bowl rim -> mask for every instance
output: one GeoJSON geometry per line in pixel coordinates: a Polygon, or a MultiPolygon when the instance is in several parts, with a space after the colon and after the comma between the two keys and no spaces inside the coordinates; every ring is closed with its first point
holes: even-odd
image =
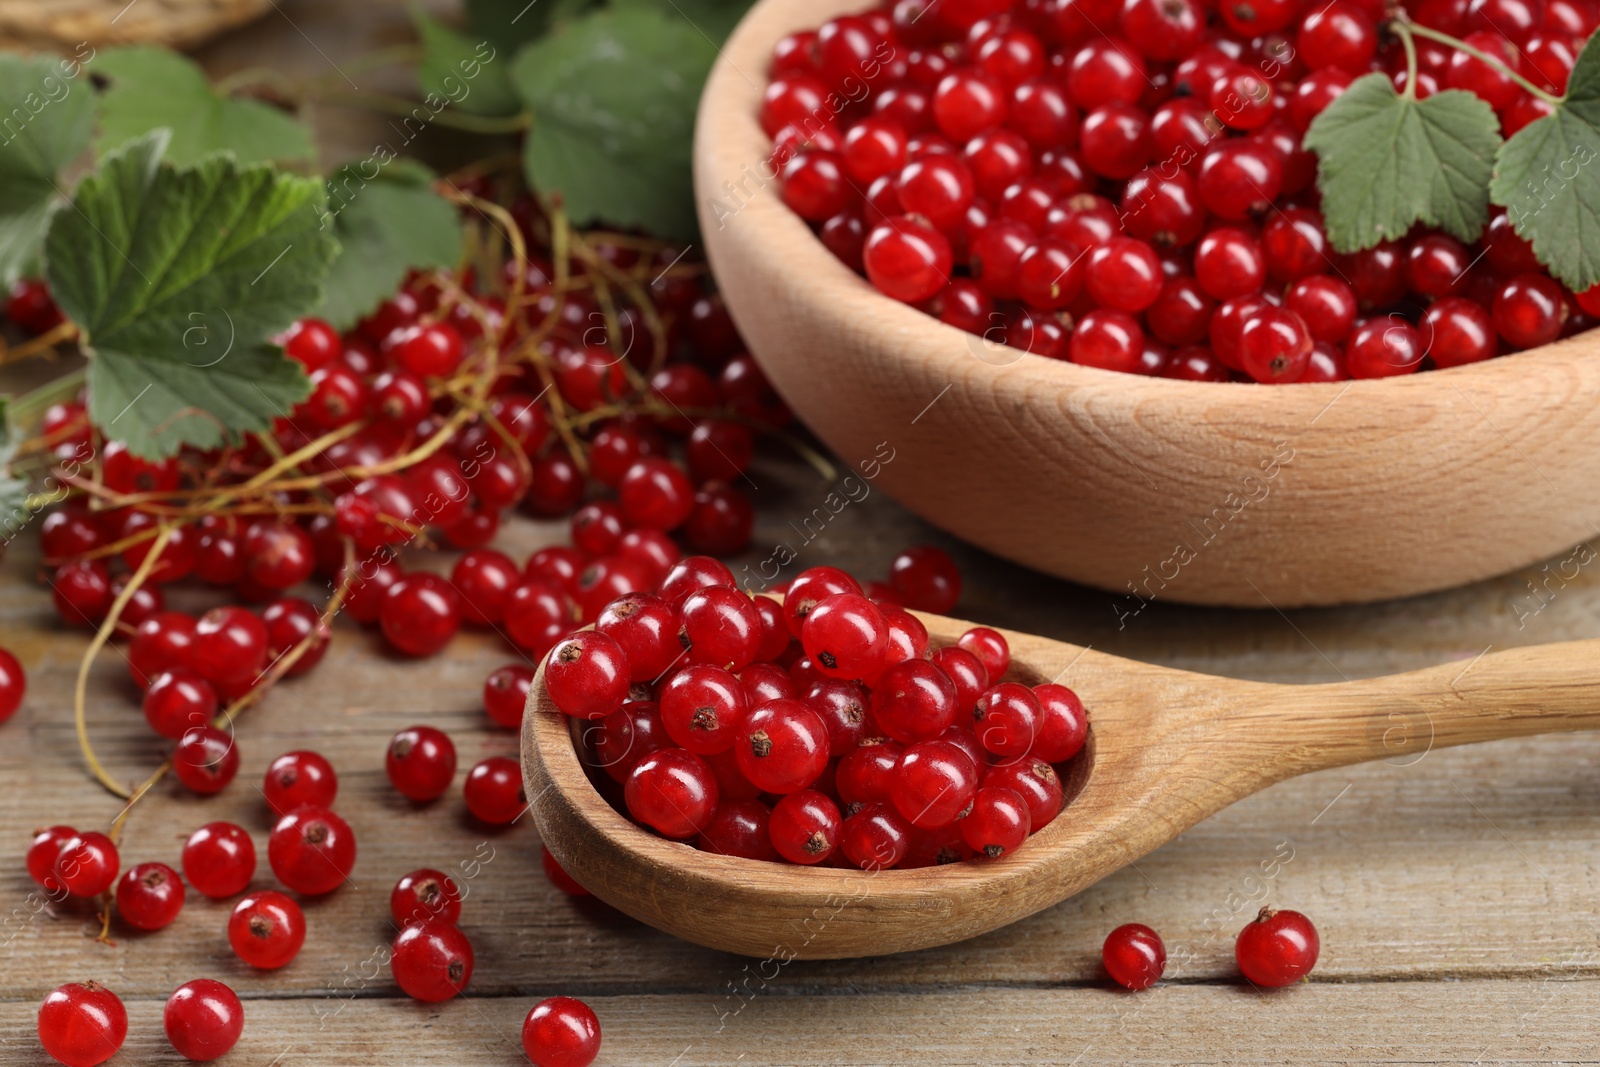
{"type": "Polygon", "coordinates": [[[1392,399],[1398,405],[1418,402],[1418,392],[1450,394],[1464,390],[1484,399],[1517,394],[1530,374],[1566,375],[1572,361],[1590,355],[1600,331],[1590,330],[1532,349],[1499,355],[1476,363],[1388,377],[1294,384],[1285,397],[1280,387],[1251,382],[1199,382],[1107,370],[1054,359],[987,342],[883,294],[835,257],[804,221],[777,198],[767,162],[773,145],[757,121],[758,105],[768,80],[767,63],[775,43],[787,33],[815,27],[835,15],[872,10],[865,0],[758,0],[721,50],[700,102],[694,148],[697,208],[710,259],[715,267],[718,246],[733,240],[767,245],[773,271],[797,272],[814,282],[786,287],[815,315],[873,323],[873,333],[907,335],[947,382],[979,362],[1006,372],[1007,391],[1092,389],[1101,404],[1109,384],[1132,406],[1153,401],[1168,408],[1187,408],[1203,400],[1210,411],[1232,410],[1256,422],[1311,422],[1347,392],[1392,399]],[[719,182],[731,180],[753,165],[761,167],[761,185],[732,212],[739,226],[718,224],[719,182]],[[972,350],[975,342],[1005,352],[1005,363],[989,362],[972,350]],[[730,170],[725,163],[743,160],[730,170]]]}

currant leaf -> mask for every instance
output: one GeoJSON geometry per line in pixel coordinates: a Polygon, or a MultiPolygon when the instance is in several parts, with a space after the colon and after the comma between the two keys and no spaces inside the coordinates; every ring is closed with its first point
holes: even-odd
{"type": "Polygon", "coordinates": [[[159,130],[113,151],[78,187],[70,209],[55,213],[46,241],[47,279],[60,307],[79,328],[88,355],[89,414],[96,425],[143,458],[165,458],[185,444],[210,449],[244,431],[263,430],[309,393],[309,383],[299,365],[267,341],[317,304],[336,243],[322,228],[323,194],[317,181],[278,173],[266,165],[242,166],[229,155],[212,156],[193,167],[175,167],[162,159],[169,132],[159,130]]]}
{"type": "Polygon", "coordinates": [[[95,72],[110,81],[101,101],[101,146],[109,149],[162,126],[173,131],[165,159],[176,166],[193,163],[215,151],[232,151],[242,162],[302,160],[315,156],[309,130],[286,114],[261,102],[220,96],[213,91],[200,67],[188,58],[162,48],[137,46],[106,50],[96,59],[95,72]]]}
{"type": "Polygon", "coordinates": [[[32,517],[27,507],[28,487],[26,481],[11,474],[8,467],[15,455],[19,441],[11,429],[8,417],[9,397],[0,396],[0,545],[9,540],[32,517]]]}
{"type": "Polygon", "coordinates": [[[1497,117],[1487,103],[1464,90],[1446,90],[1420,100],[1397,93],[1387,75],[1373,72],[1358,79],[1311,123],[1303,143],[1319,156],[1318,182],[1329,240],[1339,252],[1354,252],[1401,237],[1419,220],[1469,242],[1477,239],[1486,223],[1493,156],[1500,143],[1497,117]]]}
{"type": "Polygon", "coordinates": [[[462,248],[462,226],[456,209],[432,190],[433,174],[420,164],[400,159],[381,166],[375,159],[343,167],[328,180],[326,224],[330,224],[341,250],[332,263],[319,315],[341,330],[354,325],[397,289],[409,268],[453,268],[462,248]]]}
{"type": "Polygon", "coordinates": [[[683,18],[647,9],[599,12],[574,21],[522,49],[513,62],[512,78],[535,118],[525,143],[524,165],[531,184],[546,194],[559,193],[573,222],[581,227],[602,221],[625,227],[637,226],[668,239],[691,239],[696,231],[691,179],[690,147],[698,95],[716,55],[715,45],[683,18]]]}
{"type": "Polygon", "coordinates": [[[546,33],[552,26],[600,6],[598,0],[486,0],[465,0],[468,32],[474,40],[485,39],[510,52],[546,33]]]}
{"type": "Polygon", "coordinates": [[[0,56],[0,98],[12,104],[0,132],[0,248],[0,287],[7,288],[36,261],[53,209],[63,196],[57,173],[88,147],[92,132],[94,95],[87,84],[75,82],[81,66],[74,61],[4,54],[0,56]]]}
{"type": "Polygon", "coordinates": [[[432,93],[463,111],[476,115],[500,117],[514,115],[521,109],[509,76],[510,52],[495,47],[488,36],[471,36],[446,27],[417,9],[413,16],[424,50],[417,71],[419,84],[425,93],[432,93]]]}
{"type": "Polygon", "coordinates": [[[638,9],[654,10],[676,15],[687,21],[708,39],[721,44],[752,5],[753,0],[613,0],[613,7],[619,10],[638,9]]]}
{"type": "Polygon", "coordinates": [[[1600,151],[1600,51],[1590,39],[1578,56],[1565,96],[1552,113],[1529,124],[1507,141],[1499,152],[1490,192],[1495,203],[1504,206],[1516,232],[1531,243],[1536,256],[1556,277],[1578,293],[1600,282],[1600,175],[1592,165],[1600,151]]]}

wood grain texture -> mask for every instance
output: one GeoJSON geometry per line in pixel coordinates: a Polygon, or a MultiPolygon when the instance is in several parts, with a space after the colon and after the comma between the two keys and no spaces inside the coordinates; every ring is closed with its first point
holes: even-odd
{"type": "Polygon", "coordinates": [[[772,47],[782,34],[864,6],[857,0],[762,0],[725,47],[702,100],[696,147],[696,186],[707,249],[740,330],[781,394],[842,457],[867,457],[885,440],[899,452],[880,484],[920,516],[1001,556],[1107,590],[1202,604],[1279,607],[1369,601],[1450,587],[1522,567],[1596,533],[1600,504],[1588,489],[1600,475],[1600,336],[1594,332],[1530,353],[1454,370],[1383,380],[1277,388],[1139,378],[1035,357],[970,336],[878,294],[832,255],[780,201],[766,164],[771,144],[755,120],[772,47]]]}
{"type": "MultiPolygon", "coordinates": [[[[238,966],[222,937],[227,905],[192,899],[173,928],[149,937],[114,929],[115,946],[95,945],[79,911],[33,916],[20,856],[27,830],[57,820],[103,827],[119,806],[87,780],[72,737],[68,693],[84,637],[55,624],[27,532],[0,565],[0,641],[23,657],[33,687],[21,713],[0,729],[0,923],[0,1065],[48,1067],[33,1037],[33,1014],[45,991],[64,981],[102,978],[128,1000],[133,1027],[121,1064],[179,1064],[159,1033],[160,1004],[176,985],[205,974],[227,981],[247,1000],[246,1036],[225,1063],[245,1067],[516,1064],[515,1029],[534,1000],[557,993],[589,998],[606,1028],[600,1066],[986,1064],[1466,1064],[1595,1062],[1593,1020],[1600,1007],[1600,736],[1585,734],[1528,738],[1318,772],[1282,783],[1221,812],[1066,902],[964,944],[869,960],[793,962],[768,981],[741,959],[685,943],[597,904],[569,901],[545,882],[528,822],[492,835],[464,818],[458,787],[423,810],[396,803],[380,767],[392,731],[422,721],[450,730],[465,762],[517,750],[510,733],[487,728],[475,693],[485,673],[512,656],[493,636],[465,635],[444,656],[419,664],[388,658],[372,636],[340,622],[324,668],[285,685],[239,724],[244,769],[233,788],[207,802],[162,788],[129,822],[126,858],[176,862],[181,837],[204,819],[236,819],[265,845],[265,809],[251,786],[278,752],[312,746],[333,758],[343,778],[338,806],[362,839],[354,884],[309,908],[312,937],[290,968],[263,975],[238,966]],[[470,1000],[425,1008],[401,998],[385,970],[362,966],[392,934],[383,918],[391,880],[423,863],[459,868],[487,841],[497,852],[472,881],[463,921],[479,952],[470,1000]],[[1233,984],[1232,935],[1263,900],[1313,914],[1325,948],[1310,984],[1260,998],[1233,984]],[[1105,987],[1097,972],[1103,935],[1125,920],[1155,925],[1182,966],[1150,996],[1124,996],[1105,987]]],[[[876,576],[905,544],[933,541],[954,552],[966,577],[962,615],[1167,667],[1274,683],[1336,682],[1471,660],[1492,649],[1600,636],[1600,568],[1563,558],[1448,593],[1364,607],[1284,612],[1195,609],[1157,599],[1142,603],[1032,573],[955,542],[891,503],[875,481],[811,534],[796,532],[840,485],[769,454],[753,469],[758,533],[734,570],[758,575],[781,542],[798,553],[779,577],[824,561],[876,576]]],[[[370,48],[405,40],[403,6],[375,0],[277,0],[284,12],[226,36],[204,54],[214,75],[265,62],[295,77],[321,73],[370,48]]],[[[102,754],[123,780],[145,773],[161,755],[143,726],[114,651],[93,673],[90,717],[102,754]]],[[[388,134],[382,118],[323,108],[316,118],[325,161],[357,158],[388,134]]],[[[506,525],[501,543],[520,556],[563,535],[558,526],[517,521],[506,525]]],[[[0,392],[26,387],[38,363],[5,367],[0,392]]],[[[358,73],[360,87],[405,93],[406,85],[358,73]]]]}

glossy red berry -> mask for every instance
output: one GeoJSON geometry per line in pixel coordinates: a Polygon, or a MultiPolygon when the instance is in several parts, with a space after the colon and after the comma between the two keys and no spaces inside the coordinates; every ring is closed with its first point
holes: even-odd
{"type": "Polygon", "coordinates": [[[1196,248],[1194,259],[1195,277],[1201,288],[1214,299],[1224,301],[1258,292],[1266,279],[1265,259],[1259,244],[1247,231],[1233,227],[1217,227],[1202,237],[1196,248]]]}
{"type": "Polygon", "coordinates": [[[192,833],[185,842],[182,852],[182,867],[185,878],[200,894],[213,899],[223,899],[241,892],[249,885],[256,869],[256,850],[251,838],[243,828],[229,822],[214,822],[203,825],[192,833]]]}
{"type": "Polygon", "coordinates": [[[910,609],[947,615],[959,601],[962,585],[960,570],[947,552],[936,547],[923,545],[910,548],[897,555],[890,565],[890,583],[910,609]]]}
{"type": "Polygon", "coordinates": [[[1055,819],[1062,809],[1063,793],[1059,778],[1050,764],[1034,756],[989,767],[983,777],[983,786],[998,786],[1012,789],[1022,796],[1029,808],[1032,832],[1037,833],[1055,819]]]}
{"type": "Polygon", "coordinates": [[[34,834],[26,854],[26,867],[33,881],[53,896],[59,896],[67,891],[55,874],[55,865],[63,846],[77,837],[77,831],[70,826],[56,825],[39,830],[34,834]]]}
{"type": "Polygon", "coordinates": [[[102,560],[76,560],[60,565],[50,579],[53,602],[59,616],[70,625],[94,628],[104,619],[111,607],[114,597],[109,573],[102,560]]]}
{"type": "Polygon", "coordinates": [[[1073,690],[1059,684],[1047,683],[1033,688],[1040,707],[1039,726],[1030,755],[1051,764],[1061,763],[1075,756],[1084,747],[1088,732],[1088,714],[1081,700],[1073,690]]]}
{"type": "Polygon", "coordinates": [[[144,715],[152,730],[160,736],[175,740],[183,738],[190,728],[208,726],[219,710],[218,696],[213,686],[194,672],[175,666],[158,674],[151,681],[142,701],[144,715]]]}
{"type": "Polygon", "coordinates": [[[777,794],[794,793],[812,784],[826,768],[830,751],[827,727],[817,713],[804,703],[790,699],[778,699],[751,710],[737,729],[733,750],[739,769],[749,781],[765,792],[777,794]]]}
{"type": "Polygon", "coordinates": [[[1013,851],[1025,842],[1030,832],[1030,812],[1022,797],[1012,789],[994,786],[986,786],[978,789],[973,796],[971,809],[957,824],[967,845],[987,858],[996,859],[1013,851]]]}
{"type": "Polygon", "coordinates": [[[1384,377],[1415,373],[1426,353],[1422,338],[1411,324],[1398,316],[1371,319],[1358,323],[1345,348],[1350,376],[1358,379],[1384,377]]]}
{"type": "Polygon", "coordinates": [[[481,821],[495,826],[511,824],[527,809],[528,803],[523,788],[520,764],[514,759],[499,756],[486,759],[474,765],[463,784],[463,798],[469,811],[481,821]]]}
{"type": "Polygon", "coordinates": [[[620,645],[611,637],[596,630],[586,630],[570,636],[555,646],[546,662],[545,681],[548,692],[558,709],[577,718],[594,719],[602,718],[619,708],[627,695],[632,672],[620,645]]]}
{"type": "Polygon", "coordinates": [[[1295,983],[1308,975],[1317,961],[1320,943],[1316,929],[1308,918],[1299,912],[1286,910],[1278,911],[1266,906],[1240,933],[1236,941],[1236,959],[1241,972],[1247,980],[1258,986],[1279,987],[1295,983]]]}
{"type": "Polygon", "coordinates": [[[125,872],[117,884],[115,898],[117,912],[125,922],[137,929],[145,931],[159,930],[171,924],[177,917],[184,903],[185,891],[177,872],[165,864],[150,862],[136,865],[125,872]]]}
{"type": "Polygon", "coordinates": [[[462,993],[470,981],[474,964],[474,953],[468,937],[455,925],[435,919],[428,919],[405,927],[395,939],[390,957],[391,974],[402,990],[414,999],[428,1003],[442,1002],[462,993]]]}
{"type": "Polygon", "coordinates": [[[246,896],[240,900],[231,913],[227,927],[229,943],[238,957],[249,966],[266,970],[283,967],[293,960],[304,943],[306,930],[303,912],[296,902],[282,893],[266,890],[246,896]]]}
{"type": "Polygon", "coordinates": [[[701,757],[681,748],[665,748],[648,754],[635,765],[625,785],[625,800],[628,811],[633,817],[668,837],[686,839],[702,831],[709,822],[716,808],[719,795],[718,782],[710,767],[701,757]]]}
{"type": "Polygon", "coordinates": [[[303,805],[330,807],[338,790],[337,776],[331,764],[318,753],[307,751],[294,751],[280,756],[270,764],[264,779],[262,790],[269,806],[275,813],[281,815],[303,805]]]}
{"type": "Polygon", "coordinates": [[[979,773],[971,758],[959,747],[946,741],[925,741],[907,748],[894,773],[894,787],[889,798],[901,816],[914,826],[926,829],[945,827],[956,821],[972,802],[979,786],[979,773]]]}
{"type": "Polygon", "coordinates": [[[909,216],[896,216],[872,226],[863,249],[863,261],[869,278],[875,287],[888,296],[906,303],[918,303],[932,298],[949,283],[954,257],[948,239],[932,227],[909,216]]]}
{"type": "Polygon", "coordinates": [[[1102,950],[1102,961],[1108,975],[1119,984],[1131,990],[1144,990],[1155,984],[1163,974],[1166,960],[1166,950],[1159,936],[1149,926],[1130,922],[1116,928],[1107,935],[1102,950]]]}
{"type": "Polygon", "coordinates": [[[1149,244],[1132,238],[1114,237],[1089,252],[1085,275],[1087,292],[1100,307],[1130,313],[1143,311],[1155,302],[1165,282],[1157,256],[1149,244]]]}
{"type": "Polygon", "coordinates": [[[1313,345],[1313,339],[1304,320],[1294,311],[1282,308],[1267,307],[1245,321],[1239,335],[1237,357],[1244,369],[1256,382],[1272,384],[1292,383],[1300,380],[1309,362],[1313,345]]]}
{"type": "Polygon", "coordinates": [[[958,641],[958,647],[969,651],[982,662],[991,683],[999,681],[1009,668],[1011,659],[1009,646],[1004,636],[990,628],[976,627],[962,634],[958,641]]]}
{"type": "Polygon", "coordinates": [[[905,855],[911,839],[912,829],[890,804],[880,802],[864,803],[844,821],[840,833],[840,850],[851,864],[866,871],[884,870],[898,865],[905,855]]]}
{"type": "Polygon", "coordinates": [[[385,757],[385,771],[392,785],[403,795],[416,802],[427,802],[438,798],[448,789],[456,769],[456,750],[448,735],[434,727],[416,726],[398,732],[391,740],[385,757]]]}
{"type": "Polygon", "coordinates": [[[1568,313],[1561,286],[1547,275],[1530,273],[1516,276],[1506,283],[1495,297],[1492,315],[1496,331],[1512,348],[1525,349],[1549,343],[1557,338],[1568,313]]]}
{"type": "Polygon", "coordinates": [[[244,1022],[244,1009],[237,995],[226,984],[210,979],[196,979],[185,983],[172,993],[163,1010],[163,1024],[168,1039],[175,1051],[188,1060],[206,1062],[220,1058],[234,1047],[242,1033],[244,1022]]]}
{"type": "Polygon", "coordinates": [[[220,792],[228,786],[237,774],[240,758],[237,743],[233,733],[207,725],[189,727],[177,744],[172,757],[173,775],[192,792],[202,795],[212,795],[220,792]]]}
{"type": "Polygon", "coordinates": [[[1377,49],[1377,33],[1372,19],[1359,5],[1348,0],[1336,0],[1325,7],[1319,7],[1306,16],[1299,30],[1297,42],[1301,60],[1312,70],[1337,68],[1358,76],[1365,73],[1377,49]]]}
{"type": "Polygon", "coordinates": [[[1145,344],[1144,334],[1136,318],[1124,312],[1096,308],[1083,316],[1071,338],[1070,357],[1072,362],[1106,370],[1134,372],[1145,344]]]}
{"type": "Polygon", "coordinates": [[[1446,297],[1430,304],[1423,317],[1420,333],[1429,340],[1428,354],[1440,368],[1446,368],[1464,365],[1493,357],[1498,351],[1495,326],[1490,313],[1474,301],[1461,297],[1446,297]]]}
{"type": "Polygon", "coordinates": [[[667,734],[678,745],[702,756],[730,750],[749,712],[745,691],[737,678],[728,670],[710,664],[696,664],[676,672],[662,689],[660,696],[660,717],[667,734]]]}
{"type": "Polygon", "coordinates": [[[121,1000],[109,990],[93,982],[63,985],[51,992],[42,1003],[38,1013],[37,1032],[44,1051],[66,1067],[94,1067],[113,1057],[121,1048],[127,1033],[127,1015],[121,1000]]]}
{"type": "Polygon", "coordinates": [[[458,922],[461,909],[461,894],[459,886],[446,874],[432,869],[420,869],[401,876],[391,893],[390,902],[391,916],[397,926],[404,927],[428,920],[435,920],[453,925],[458,922]]]}
{"type": "Polygon", "coordinates": [[[1265,210],[1278,195],[1282,185],[1282,165],[1278,157],[1266,146],[1247,139],[1232,139],[1219,142],[1207,151],[1201,163],[1197,180],[1199,195],[1208,210],[1222,220],[1239,221],[1265,210]]]}
{"type": "Polygon", "coordinates": [[[1028,687],[1014,682],[1001,682],[983,693],[975,703],[972,717],[973,729],[980,745],[986,752],[1003,759],[1013,759],[1027,754],[1036,742],[1041,725],[1042,713],[1037,697],[1028,687]]]}
{"type": "Polygon", "coordinates": [[[1346,282],[1330,274],[1314,274],[1295,281],[1285,293],[1284,307],[1300,316],[1314,341],[1341,344],[1353,329],[1358,311],[1358,304],[1354,292],[1346,282]]]}
{"type": "Polygon", "coordinates": [[[525,706],[534,678],[534,669],[523,663],[513,663],[499,668],[490,674],[484,683],[483,692],[484,707],[491,721],[498,725],[515,729],[521,725],[525,706]]]}
{"type": "Polygon", "coordinates": [[[804,789],[784,796],[773,808],[769,822],[769,834],[773,847],[782,858],[794,864],[809,865],[821,863],[832,855],[838,844],[843,821],[837,805],[828,796],[814,790],[804,789]]]}
{"type": "Polygon", "coordinates": [[[598,1055],[601,1043],[601,1028],[594,1012],[582,1001],[567,997],[552,997],[537,1003],[527,1016],[522,1026],[522,1041],[524,1052],[535,1067],[588,1067],[598,1055]]]}
{"type": "Polygon", "coordinates": [[[258,616],[243,607],[223,606],[207,611],[194,626],[192,642],[187,652],[187,664],[208,681],[223,687],[254,681],[266,664],[268,637],[265,625],[258,616]]]}
{"type": "Polygon", "coordinates": [[[342,818],[325,808],[305,805],[278,820],[269,836],[268,858],[274,873],[285,886],[303,895],[320,895],[333,891],[345,883],[356,861],[357,845],[354,833],[342,818]]]}
{"type": "Polygon", "coordinates": [[[874,675],[882,667],[887,649],[887,624],[878,608],[860,594],[840,593],[819,601],[806,617],[800,636],[807,655],[825,675],[847,679],[864,678],[874,675]]]}
{"type": "Polygon", "coordinates": [[[460,596],[452,584],[442,576],[425,572],[413,572],[395,581],[384,595],[378,618],[385,637],[399,651],[412,656],[429,656],[443,649],[455,635],[461,623],[462,611],[460,596]]]}
{"type": "Polygon", "coordinates": [[[925,660],[913,659],[889,667],[873,685],[871,700],[874,723],[889,737],[906,744],[937,738],[956,720],[958,701],[957,687],[940,668],[925,660]]]}

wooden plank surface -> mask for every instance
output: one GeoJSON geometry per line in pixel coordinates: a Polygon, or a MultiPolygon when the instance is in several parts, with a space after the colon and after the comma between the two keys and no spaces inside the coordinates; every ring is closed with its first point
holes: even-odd
{"type": "MultiPolygon", "coordinates": [[[[127,999],[134,1026],[120,1063],[174,1063],[159,1030],[160,1003],[179,982],[206,975],[230,982],[247,1001],[247,1037],[226,1062],[239,1064],[518,1063],[517,1026],[532,1001],[558,992],[588,997],[607,1028],[602,1064],[1419,1063],[1595,1062],[1600,983],[1600,738],[1584,735],[1530,739],[1327,772],[1278,786],[1227,811],[1095,888],[1019,924],[963,945],[883,959],[762,966],[686,945],[547,885],[530,826],[490,831],[466,816],[457,786],[439,803],[418,809],[399,800],[382,777],[383,746],[396,729],[423,721],[451,731],[465,767],[486,755],[514,753],[512,733],[488,728],[476,695],[485,673],[514,654],[492,634],[458,638],[445,656],[418,664],[390,658],[371,634],[342,622],[322,668],[282,687],[240,722],[241,775],[223,796],[202,801],[163,785],[131,817],[124,857],[176,863],[181,837],[203,820],[238,820],[264,848],[268,817],[256,786],[269,759],[294,747],[317,747],[341,770],[340,808],[361,839],[353,885],[307,906],[311,937],[286,970],[260,975],[237,963],[221,932],[229,906],[193,898],[170,930],[94,944],[85,910],[35,910],[20,857],[29,829],[58,821],[102,827],[119,807],[84,774],[70,720],[70,686],[86,636],[60,628],[35,575],[38,553],[28,532],[0,565],[0,642],[23,658],[32,686],[23,711],[0,731],[0,819],[11,861],[0,866],[0,1064],[40,1065],[32,1015],[45,990],[67,980],[101,979],[127,999]],[[423,864],[457,871],[470,887],[463,922],[479,953],[469,998],[428,1008],[402,998],[373,957],[392,936],[385,904],[395,877],[423,864]],[[1323,956],[1311,984],[1262,996],[1232,981],[1232,936],[1263,901],[1307,911],[1323,933],[1323,956]],[[1098,945],[1110,927],[1132,920],[1156,926],[1174,956],[1165,985],[1139,997],[1112,992],[1098,975],[1098,945]]],[[[953,545],[875,492],[837,515],[790,569],[828,561],[874,576],[904,544],[930,540],[954,549],[969,582],[961,614],[1143,660],[1231,676],[1310,683],[1472,659],[1486,650],[1600,635],[1600,580],[1592,568],[1532,600],[1539,568],[1441,595],[1373,607],[1294,612],[1210,611],[1155,604],[1120,627],[1112,596],[1048,580],[953,545]]],[[[402,36],[398,5],[302,1],[209,50],[216,72],[264,61],[308,75],[402,36]]],[[[91,677],[91,731],[106,763],[124,781],[144,775],[162,756],[143,724],[119,653],[107,650],[91,677]]],[[[807,467],[770,452],[754,470],[760,526],[744,564],[764,559],[831,488],[807,467]]],[[[344,159],[371,131],[343,112],[323,119],[324,156],[344,159]]],[[[517,520],[501,539],[518,556],[561,537],[561,526],[517,520]]],[[[206,591],[175,591],[173,601],[198,609],[211,601],[206,591]]],[[[23,383],[32,370],[16,369],[0,385],[23,383]]],[[[1427,552],[1427,544],[1395,544],[1394,552],[1427,552]]]]}

